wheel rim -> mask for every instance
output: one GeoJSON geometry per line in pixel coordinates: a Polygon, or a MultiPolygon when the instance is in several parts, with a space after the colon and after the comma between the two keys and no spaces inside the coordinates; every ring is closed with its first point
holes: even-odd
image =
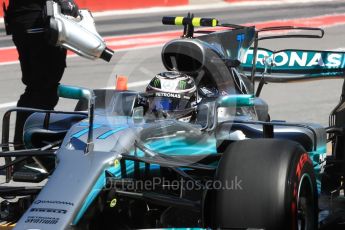
{"type": "Polygon", "coordinates": [[[314,197],[311,180],[309,176],[310,175],[304,174],[301,179],[300,182],[298,193],[297,202],[297,222],[298,230],[310,230],[314,229],[315,218],[314,211],[315,206],[314,201],[314,197]]]}

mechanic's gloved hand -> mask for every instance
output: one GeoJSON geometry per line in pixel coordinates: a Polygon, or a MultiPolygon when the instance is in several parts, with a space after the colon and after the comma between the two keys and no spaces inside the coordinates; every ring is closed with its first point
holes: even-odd
{"type": "Polygon", "coordinates": [[[71,15],[69,16],[77,17],[79,14],[79,10],[77,4],[72,0],[58,0],[56,1],[61,7],[61,12],[66,15],[71,15]]]}

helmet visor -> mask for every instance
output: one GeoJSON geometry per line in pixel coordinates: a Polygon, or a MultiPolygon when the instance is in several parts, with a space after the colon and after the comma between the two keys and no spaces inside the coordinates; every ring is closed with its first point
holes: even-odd
{"type": "Polygon", "coordinates": [[[149,110],[154,112],[155,111],[178,111],[188,109],[190,109],[191,106],[190,105],[189,100],[179,98],[161,97],[152,97],[150,98],[149,99],[149,110]]]}

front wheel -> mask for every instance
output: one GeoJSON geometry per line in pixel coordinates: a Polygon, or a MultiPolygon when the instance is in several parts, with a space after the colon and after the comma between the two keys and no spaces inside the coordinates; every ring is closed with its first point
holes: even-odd
{"type": "Polygon", "coordinates": [[[318,213],[316,181],[311,160],[303,147],[296,143],[291,141],[270,139],[255,139],[241,141],[230,144],[224,152],[219,164],[216,175],[216,179],[222,184],[230,184],[234,185],[233,181],[236,180],[238,186],[230,186],[225,189],[215,190],[208,196],[208,200],[205,204],[205,212],[204,221],[208,227],[219,228],[252,228],[275,229],[300,229],[311,230],[317,228],[318,213]]]}

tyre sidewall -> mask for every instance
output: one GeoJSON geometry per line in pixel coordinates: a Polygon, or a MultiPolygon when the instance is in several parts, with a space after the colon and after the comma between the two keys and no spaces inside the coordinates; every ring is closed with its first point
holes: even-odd
{"type": "Polygon", "coordinates": [[[317,196],[317,188],[314,182],[316,181],[314,173],[311,159],[309,157],[308,153],[298,152],[292,156],[291,162],[293,162],[289,170],[287,184],[286,188],[287,188],[285,201],[287,217],[286,220],[286,226],[289,226],[288,229],[294,229],[292,230],[298,229],[297,218],[297,211],[298,204],[299,188],[301,187],[301,183],[305,180],[309,180],[311,188],[312,193],[314,215],[314,220],[313,225],[314,225],[311,229],[317,229],[317,217],[318,213],[317,196]]]}

